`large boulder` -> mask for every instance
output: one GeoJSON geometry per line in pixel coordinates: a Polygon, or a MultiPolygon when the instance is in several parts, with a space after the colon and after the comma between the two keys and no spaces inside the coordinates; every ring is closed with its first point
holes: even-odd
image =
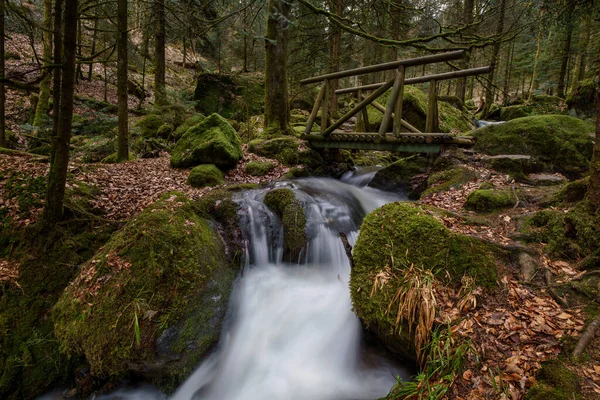
{"type": "Polygon", "coordinates": [[[101,250],[82,266],[79,275],[66,289],[54,307],[55,334],[63,350],[73,355],[84,355],[94,376],[119,376],[129,371],[154,379],[156,383],[173,384],[180,382],[217,343],[236,271],[238,266],[227,258],[224,243],[210,222],[199,216],[199,208],[181,193],[168,193],[131,221],[111,238],[101,250]]]}
{"type": "Polygon", "coordinates": [[[282,222],[284,238],[283,242],[284,246],[284,258],[286,261],[297,262],[302,250],[307,244],[306,229],[306,219],[302,204],[297,200],[293,191],[287,188],[281,188],[272,190],[266,193],[264,200],[265,205],[278,215],[282,222]]]}
{"type": "Polygon", "coordinates": [[[191,167],[202,164],[213,164],[220,168],[225,169],[233,168],[243,156],[240,139],[233,127],[224,118],[217,114],[212,114],[201,122],[191,127],[187,131],[176,144],[172,152],[171,161],[171,166],[182,168],[191,167]]]}
{"type": "Polygon", "coordinates": [[[203,164],[193,168],[188,176],[187,183],[194,187],[199,188],[209,186],[216,186],[224,183],[224,179],[223,174],[215,165],[211,164],[203,164]]]}
{"type": "Polygon", "coordinates": [[[543,115],[515,119],[502,124],[491,125],[469,132],[477,139],[474,149],[479,152],[490,155],[512,154],[531,155],[546,166],[547,171],[557,171],[572,177],[578,177],[588,171],[593,149],[593,138],[594,126],[587,122],[567,116],[559,115],[543,115]]]}
{"type": "Polygon", "coordinates": [[[427,185],[427,173],[429,162],[426,157],[412,156],[407,158],[401,159],[378,171],[369,183],[369,186],[391,192],[401,191],[407,194],[410,199],[418,199],[420,195],[425,189],[427,185]]]}
{"type": "Polygon", "coordinates": [[[354,310],[370,331],[393,352],[402,357],[415,360],[414,338],[405,324],[396,325],[397,307],[389,307],[397,293],[402,282],[399,278],[404,270],[412,265],[432,271],[440,279],[451,285],[459,285],[464,275],[474,278],[476,285],[485,288],[492,288],[496,283],[495,246],[472,237],[450,232],[444,225],[440,217],[443,211],[410,203],[399,203],[387,204],[367,215],[363,221],[353,254],[354,267],[351,272],[350,286],[354,310]],[[380,279],[386,276],[391,279],[380,279]]]}

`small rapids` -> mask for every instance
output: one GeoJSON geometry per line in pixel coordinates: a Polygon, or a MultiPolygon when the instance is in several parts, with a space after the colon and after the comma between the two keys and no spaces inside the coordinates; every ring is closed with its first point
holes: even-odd
{"type": "MultiPolygon", "coordinates": [[[[368,182],[368,173],[344,177],[354,185],[330,179],[313,178],[277,183],[277,187],[289,187],[304,205],[307,221],[308,245],[297,261],[283,262],[283,231],[279,219],[262,202],[267,189],[246,191],[236,199],[241,206],[240,221],[247,244],[246,264],[233,290],[228,315],[218,348],[177,390],[170,399],[178,400],[369,400],[384,397],[395,382],[395,376],[408,377],[408,373],[363,342],[360,322],[353,312],[348,285],[350,273],[350,265],[338,232],[345,232],[353,245],[364,214],[388,202],[400,198],[365,186],[368,182]]],[[[166,399],[165,395],[150,387],[122,389],[97,399],[166,399]]]]}

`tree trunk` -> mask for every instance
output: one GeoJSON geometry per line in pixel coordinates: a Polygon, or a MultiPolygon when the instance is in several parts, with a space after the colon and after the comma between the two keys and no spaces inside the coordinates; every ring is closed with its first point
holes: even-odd
{"type": "Polygon", "coordinates": [[[44,0],[44,17],[43,26],[45,30],[43,33],[43,67],[45,68],[42,73],[46,74],[40,83],[39,95],[33,122],[33,126],[37,127],[41,126],[48,115],[50,108],[49,100],[50,98],[50,88],[52,76],[48,68],[52,61],[52,0],[44,0]]]}
{"type": "Polygon", "coordinates": [[[538,27],[537,48],[535,56],[533,69],[530,87],[529,89],[528,100],[532,100],[534,91],[537,89],[538,85],[537,79],[538,77],[538,68],[542,50],[542,46],[543,28],[542,23],[543,11],[540,14],[540,23],[538,27]]]}
{"type": "Polygon", "coordinates": [[[168,104],[166,91],[165,76],[166,65],[165,62],[165,48],[166,38],[165,15],[165,9],[164,0],[154,0],[154,12],[156,20],[155,43],[155,85],[154,92],[155,98],[155,105],[160,107],[168,104]]]}
{"type": "Polygon", "coordinates": [[[600,84],[598,84],[600,77],[600,68],[597,73],[597,80],[595,101],[596,109],[595,136],[595,141],[593,155],[590,167],[590,183],[587,195],[588,200],[593,206],[597,212],[600,211],[600,84]]]}
{"type": "Polygon", "coordinates": [[[487,118],[492,104],[494,100],[494,80],[497,67],[498,57],[501,45],[501,37],[504,30],[504,20],[506,5],[506,0],[500,0],[499,11],[498,24],[496,28],[496,34],[498,37],[497,41],[494,43],[492,57],[490,62],[491,70],[489,76],[489,84],[486,90],[486,99],[483,112],[483,118],[487,118]]]}
{"type": "MultiPolygon", "coordinates": [[[[329,72],[338,72],[340,65],[341,32],[341,29],[335,24],[331,24],[330,28],[331,30],[331,39],[329,51],[329,72]]],[[[329,113],[331,117],[335,117],[337,110],[337,96],[335,92],[338,88],[338,80],[335,79],[330,80],[329,90],[330,108],[329,113]]],[[[343,0],[334,0],[335,2],[334,6],[336,15],[341,16],[343,7],[343,0]]]]}
{"type": "Polygon", "coordinates": [[[568,18],[565,37],[564,45],[562,50],[561,59],[561,65],[559,73],[557,89],[557,96],[561,98],[565,98],[565,79],[567,71],[568,63],[570,55],[574,21],[572,20],[575,6],[575,1],[570,1],[568,10],[567,9],[568,18]]]}
{"type": "Polygon", "coordinates": [[[514,47],[515,43],[513,40],[510,44],[507,45],[507,49],[506,62],[504,74],[503,97],[503,103],[506,104],[509,102],[510,98],[509,92],[510,90],[510,80],[512,61],[514,51],[514,47]]]}
{"type": "Polygon", "coordinates": [[[51,226],[62,218],[67,171],[69,159],[69,152],[72,124],[75,75],[76,71],[75,66],[76,57],[78,6],[78,0],[65,0],[65,28],[63,42],[64,57],[62,86],[59,113],[57,135],[53,144],[53,158],[48,176],[48,184],[46,200],[42,219],[51,226]]]}
{"type": "MultiPolygon", "coordinates": [[[[473,14],[474,0],[465,0],[463,12],[463,24],[468,25],[472,24],[474,19],[473,14]]],[[[455,94],[461,101],[464,104],[466,94],[467,84],[467,77],[457,79],[455,94]]],[[[459,60],[458,64],[461,69],[465,69],[469,67],[471,54],[471,50],[467,50],[463,59],[459,60]]],[[[471,29],[466,29],[465,34],[470,33],[471,29]]]]}
{"type": "MultiPolygon", "coordinates": [[[[53,70],[53,128],[52,135],[54,141],[57,137],[59,132],[59,121],[61,92],[61,80],[63,72],[62,47],[62,29],[63,25],[62,16],[62,8],[64,0],[55,0],[54,9],[54,33],[53,38],[54,46],[53,50],[54,54],[54,62],[55,66],[53,70]]],[[[53,145],[51,160],[52,163],[54,157],[54,150],[55,146],[53,145]]]]}
{"type": "Polygon", "coordinates": [[[0,147],[6,147],[5,108],[5,85],[3,80],[5,75],[5,5],[4,0],[0,0],[1,4],[0,9],[0,77],[3,81],[0,81],[0,147]]]}
{"type": "Polygon", "coordinates": [[[268,0],[268,19],[265,40],[265,134],[288,134],[290,130],[289,121],[289,111],[287,81],[287,41],[290,11],[291,7],[289,0],[268,0]]]}
{"type": "MultiPolygon", "coordinates": [[[[91,55],[95,54],[96,50],[96,45],[98,32],[99,12],[97,9],[95,13],[94,26],[94,31],[92,37],[91,51],[90,52],[91,55]]],[[[93,71],[93,60],[90,60],[90,62],[88,70],[88,81],[90,81],[91,83],[93,71]]]]}
{"type": "Polygon", "coordinates": [[[118,145],[117,160],[121,162],[128,160],[128,96],[127,91],[128,69],[128,33],[127,31],[128,27],[127,0],[118,0],[117,4],[118,8],[118,42],[117,87],[118,109],[118,145]]]}
{"type": "Polygon", "coordinates": [[[570,93],[574,93],[577,88],[580,81],[584,79],[585,73],[585,67],[586,55],[588,50],[588,46],[590,41],[592,21],[591,20],[591,14],[588,14],[585,19],[581,28],[578,44],[578,51],[575,63],[575,70],[574,70],[570,89],[570,93]]]}

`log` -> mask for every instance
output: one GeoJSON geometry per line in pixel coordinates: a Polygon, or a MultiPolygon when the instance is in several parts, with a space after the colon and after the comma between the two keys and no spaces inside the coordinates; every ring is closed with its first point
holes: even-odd
{"type": "Polygon", "coordinates": [[[403,92],[404,78],[404,67],[400,66],[396,72],[394,80],[394,83],[391,94],[388,101],[378,133],[383,136],[386,134],[387,130],[392,119],[392,115],[397,102],[399,94],[403,92]],[[402,72],[399,71],[402,69],[402,72]]]}
{"type": "Polygon", "coordinates": [[[594,337],[596,332],[600,326],[600,315],[599,315],[590,323],[589,323],[585,330],[579,339],[573,352],[573,358],[577,359],[585,350],[594,337]]]}
{"type": "Polygon", "coordinates": [[[329,104],[331,100],[330,97],[330,84],[329,80],[325,80],[323,85],[325,93],[324,94],[322,104],[322,115],[321,119],[320,130],[321,134],[323,134],[327,128],[328,122],[329,104]]]}
{"type": "Polygon", "coordinates": [[[347,257],[348,257],[351,269],[355,268],[354,267],[354,263],[352,253],[352,247],[349,242],[346,234],[342,232],[339,232],[339,235],[344,247],[347,257]]]}
{"type": "Polygon", "coordinates": [[[316,99],[312,110],[308,120],[307,125],[304,132],[306,134],[310,134],[313,125],[316,119],[318,112],[320,106],[326,89],[326,84],[324,83],[321,87],[316,99]]]}
{"type": "Polygon", "coordinates": [[[309,78],[304,79],[299,82],[302,84],[307,84],[314,83],[328,79],[336,79],[370,73],[396,69],[402,65],[406,67],[423,65],[433,63],[455,60],[463,58],[465,51],[463,50],[455,51],[430,55],[409,59],[395,61],[358,68],[330,73],[309,78]]]}
{"type": "MultiPolygon", "coordinates": [[[[405,128],[410,132],[417,133],[422,133],[418,129],[406,121],[402,119],[401,120],[401,125],[405,128]]],[[[379,103],[375,101],[374,100],[371,104],[374,108],[381,112],[385,112],[385,107],[384,107],[379,103]]],[[[395,118],[395,114],[392,114],[392,118],[395,118]]]]}
{"type": "Polygon", "coordinates": [[[428,106],[425,131],[429,133],[435,132],[440,129],[436,129],[437,127],[437,80],[431,80],[429,87],[428,102],[428,106]]]}
{"type": "Polygon", "coordinates": [[[400,66],[397,72],[400,76],[399,75],[399,79],[401,83],[398,95],[394,112],[395,116],[393,126],[393,134],[396,136],[400,134],[400,128],[402,119],[403,107],[403,102],[405,74],[405,66],[400,66]]]}
{"type": "Polygon", "coordinates": [[[14,156],[27,157],[37,161],[49,162],[49,157],[47,156],[30,153],[22,151],[16,150],[0,147],[0,154],[6,154],[4,155],[14,156]]]}

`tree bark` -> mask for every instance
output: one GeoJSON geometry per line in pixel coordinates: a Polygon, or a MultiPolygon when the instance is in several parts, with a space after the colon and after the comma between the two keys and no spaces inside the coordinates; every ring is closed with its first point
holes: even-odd
{"type": "Polygon", "coordinates": [[[290,11],[291,7],[290,0],[268,0],[268,19],[265,40],[265,59],[266,63],[265,72],[265,134],[286,134],[290,133],[289,118],[289,111],[287,83],[287,42],[290,11]]]}
{"type": "MultiPolygon", "coordinates": [[[[40,83],[39,95],[33,122],[33,126],[38,127],[42,125],[49,112],[50,108],[49,100],[50,98],[50,88],[52,76],[49,70],[45,69],[43,72],[45,76],[40,83]]],[[[52,0],[44,0],[44,18],[43,25],[44,29],[43,36],[43,66],[47,68],[52,62],[52,0]]]]}
{"type": "Polygon", "coordinates": [[[542,50],[542,40],[543,34],[542,23],[543,11],[540,14],[540,23],[538,27],[537,48],[535,56],[533,69],[530,87],[529,86],[528,100],[532,100],[534,91],[537,89],[538,85],[537,79],[538,77],[538,68],[542,50]]]}
{"type": "Polygon", "coordinates": [[[483,118],[487,118],[491,106],[494,101],[494,81],[496,69],[497,69],[498,57],[501,45],[501,36],[504,30],[504,19],[506,7],[506,0],[500,0],[499,11],[498,24],[496,28],[496,34],[498,37],[497,41],[494,43],[492,57],[490,62],[491,70],[489,74],[489,84],[486,90],[486,99],[483,112],[483,118]]]}
{"type": "Polygon", "coordinates": [[[57,135],[53,144],[53,156],[48,177],[48,184],[46,200],[42,219],[51,226],[62,219],[67,171],[69,159],[69,152],[72,124],[75,75],[76,71],[76,56],[78,8],[78,0],[65,0],[65,25],[64,36],[62,45],[64,53],[63,75],[62,80],[57,135]]]}
{"type": "Polygon", "coordinates": [[[118,35],[117,88],[118,110],[118,145],[117,160],[121,162],[128,160],[128,96],[127,91],[128,69],[128,34],[127,30],[128,19],[127,0],[118,0],[117,4],[118,8],[118,35]]]}
{"type": "MultiPolygon", "coordinates": [[[[331,38],[329,52],[329,72],[337,72],[340,67],[341,34],[341,29],[335,24],[331,24],[330,28],[331,30],[331,38]]],[[[337,112],[337,96],[335,92],[338,88],[338,80],[335,79],[330,80],[329,91],[330,107],[329,114],[334,119],[337,112]]],[[[334,0],[334,6],[336,15],[341,16],[343,8],[343,0],[334,0]]]]}
{"type": "MultiPolygon", "coordinates": [[[[53,58],[55,66],[53,70],[53,124],[52,137],[54,141],[57,137],[59,132],[59,121],[61,92],[61,82],[63,71],[62,47],[63,45],[62,31],[63,25],[62,16],[63,12],[62,8],[65,0],[55,0],[54,7],[54,29],[53,40],[54,44],[53,51],[53,58]]],[[[53,146],[51,161],[54,159],[54,150],[55,146],[53,146]]]]}
{"type": "MultiPolygon", "coordinates": [[[[0,61],[0,78],[4,79],[5,73],[5,4],[4,0],[0,0],[1,4],[0,5],[0,61]]],[[[5,85],[2,79],[0,82],[0,147],[6,147],[5,108],[5,85]]]]}
{"type": "Polygon", "coordinates": [[[164,0],[154,0],[154,12],[156,20],[155,43],[155,80],[154,85],[155,105],[160,107],[168,104],[166,91],[165,74],[166,69],[165,52],[166,35],[165,18],[165,9],[164,0]]]}
{"type": "Polygon", "coordinates": [[[590,183],[587,195],[588,199],[598,213],[600,210],[600,84],[598,84],[600,77],[600,69],[599,69],[596,77],[597,81],[595,101],[596,109],[595,136],[595,141],[593,155],[590,166],[590,183]]]}
{"type": "Polygon", "coordinates": [[[557,91],[557,96],[561,98],[565,98],[565,79],[567,71],[568,63],[570,55],[574,21],[572,20],[576,1],[570,1],[568,10],[567,9],[568,18],[565,37],[564,43],[561,55],[561,65],[559,73],[557,91]]]}
{"type": "MultiPolygon", "coordinates": [[[[473,13],[474,4],[474,0],[465,0],[463,11],[463,24],[468,25],[472,24],[474,20],[473,13]]],[[[455,94],[461,101],[463,104],[466,96],[467,82],[467,77],[457,79],[455,94]]],[[[458,61],[458,65],[463,69],[468,68],[470,63],[471,51],[467,50],[463,59],[458,61]]],[[[470,33],[470,28],[465,31],[466,34],[470,33]]]]}
{"type": "Polygon", "coordinates": [[[570,93],[574,93],[577,88],[580,81],[584,79],[585,73],[585,64],[588,47],[590,41],[592,21],[591,20],[591,14],[588,14],[585,19],[581,28],[578,44],[578,50],[576,59],[575,64],[575,70],[574,70],[570,89],[570,93]]]}

